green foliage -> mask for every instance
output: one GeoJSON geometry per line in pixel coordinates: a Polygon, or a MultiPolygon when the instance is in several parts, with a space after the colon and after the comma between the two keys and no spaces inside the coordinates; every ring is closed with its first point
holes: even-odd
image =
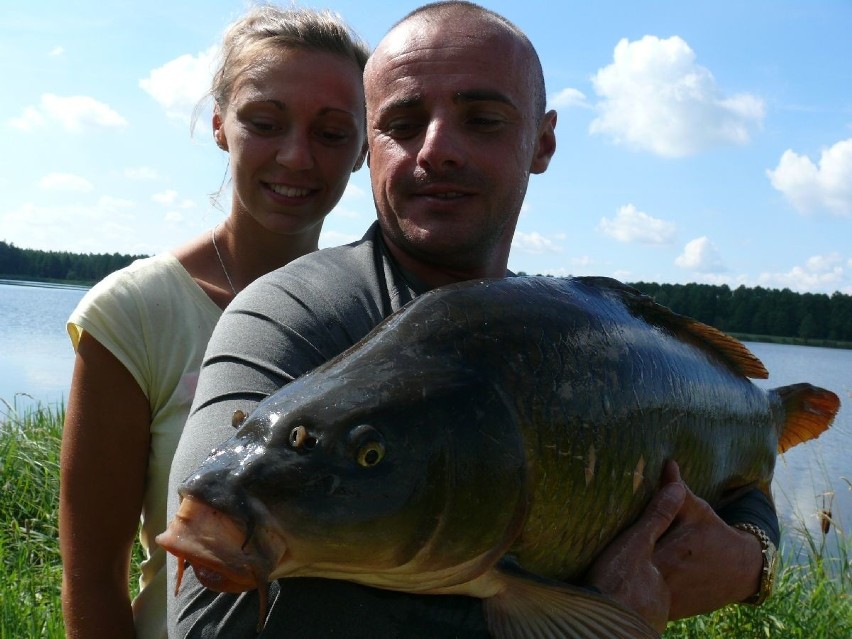
{"type": "MultiPolygon", "coordinates": [[[[48,407],[41,406],[21,412],[0,397],[0,639],[44,638],[63,639],[65,635],[61,606],[62,570],[58,539],[59,467],[62,430],[65,414],[64,406],[48,407]]],[[[136,542],[129,585],[131,594],[138,592],[139,565],[143,558],[141,545],[136,542]]]]}
{"type": "Polygon", "coordinates": [[[734,604],[713,613],[670,623],[662,639],[724,638],[733,637],[740,639],[845,639],[852,636],[852,594],[848,578],[832,578],[823,569],[820,557],[814,557],[807,565],[788,565],[780,573],[773,595],[760,608],[734,604]]]}
{"type": "Polygon", "coordinates": [[[76,254],[68,252],[45,251],[19,248],[12,244],[0,241],[0,276],[10,278],[32,278],[40,280],[51,280],[94,283],[114,271],[124,267],[136,259],[144,256],[121,255],[117,253],[111,254],[76,254]]]}
{"type": "Polygon", "coordinates": [[[819,345],[847,345],[852,342],[852,296],[836,292],[831,295],[806,293],[798,294],[787,289],[779,290],[739,287],[733,291],[727,285],[685,284],[659,284],[640,282],[631,285],[677,313],[689,316],[729,333],[753,336],[768,336],[806,340],[812,343],[819,339],[819,345]]]}
{"type": "Polygon", "coordinates": [[[58,469],[63,409],[52,412],[42,408],[19,416],[15,410],[7,405],[8,414],[0,419],[0,639],[28,637],[64,637],[64,626],[62,622],[60,597],[61,567],[58,543],[58,469]]]}

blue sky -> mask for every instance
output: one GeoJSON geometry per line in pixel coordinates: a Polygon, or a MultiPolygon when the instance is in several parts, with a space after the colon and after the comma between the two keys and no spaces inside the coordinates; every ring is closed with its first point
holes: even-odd
{"type": "MultiPolygon", "coordinates": [[[[510,268],[531,273],[608,275],[627,281],[690,282],[786,288],[801,292],[852,292],[852,0],[800,1],[633,1],[559,2],[555,0],[487,1],[481,3],[503,14],[527,32],[542,57],[550,106],[558,111],[558,151],[546,174],[532,177],[510,260],[510,268]]],[[[21,247],[78,252],[155,253],[184,242],[225,217],[208,198],[226,180],[227,158],[213,143],[206,113],[191,134],[188,116],[208,84],[212,51],[226,25],[247,6],[239,0],[58,1],[4,0],[0,8],[0,76],[4,81],[0,111],[0,146],[4,160],[0,174],[0,239],[21,247]]],[[[374,218],[367,169],[356,174],[339,206],[326,220],[321,247],[356,240],[374,218]]],[[[331,0],[301,4],[337,10],[373,47],[391,24],[419,3],[331,0]]]]}

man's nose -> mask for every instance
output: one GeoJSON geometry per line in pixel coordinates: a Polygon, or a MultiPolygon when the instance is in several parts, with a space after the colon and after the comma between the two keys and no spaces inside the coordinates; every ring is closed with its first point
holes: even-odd
{"type": "Polygon", "coordinates": [[[438,171],[459,167],[464,164],[463,140],[461,138],[460,132],[454,124],[443,119],[433,119],[428,125],[423,139],[423,143],[418,153],[418,164],[427,170],[438,171]]]}

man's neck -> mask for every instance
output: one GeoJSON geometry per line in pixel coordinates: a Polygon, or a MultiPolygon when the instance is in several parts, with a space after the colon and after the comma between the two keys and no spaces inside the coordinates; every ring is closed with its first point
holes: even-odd
{"type": "Polygon", "coordinates": [[[476,279],[502,278],[507,276],[508,272],[507,268],[508,256],[497,256],[486,263],[473,266],[457,267],[453,265],[437,264],[414,256],[402,249],[387,238],[385,234],[380,231],[380,235],[388,250],[401,269],[413,281],[417,288],[423,288],[427,290],[454,283],[476,279]]]}

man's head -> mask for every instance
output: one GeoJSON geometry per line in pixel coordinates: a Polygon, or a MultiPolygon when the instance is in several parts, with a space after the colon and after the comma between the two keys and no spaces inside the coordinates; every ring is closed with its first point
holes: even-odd
{"type": "Polygon", "coordinates": [[[555,112],[545,113],[545,93],[540,61],[529,40],[511,23],[482,7],[465,2],[447,2],[423,6],[395,25],[370,57],[365,73],[371,178],[380,223],[391,250],[402,263],[433,286],[469,277],[504,276],[512,237],[531,173],[544,172],[555,149],[555,112]]]}

